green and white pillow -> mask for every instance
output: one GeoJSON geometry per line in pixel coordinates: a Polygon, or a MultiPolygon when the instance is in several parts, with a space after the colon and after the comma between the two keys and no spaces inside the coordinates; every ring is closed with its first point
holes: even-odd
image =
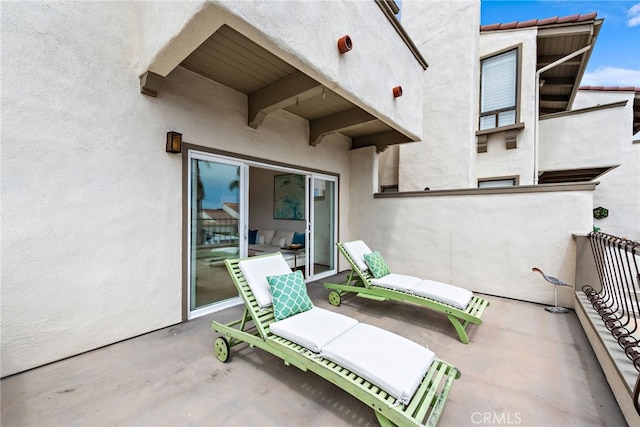
{"type": "Polygon", "coordinates": [[[387,265],[382,256],[379,252],[375,251],[368,254],[364,254],[364,259],[370,270],[375,278],[381,278],[391,273],[387,265]]]}
{"type": "Polygon", "coordinates": [[[267,281],[271,291],[275,320],[277,321],[285,319],[296,314],[304,312],[313,308],[313,304],[308,295],[302,272],[298,270],[292,273],[275,276],[267,276],[267,281]]]}

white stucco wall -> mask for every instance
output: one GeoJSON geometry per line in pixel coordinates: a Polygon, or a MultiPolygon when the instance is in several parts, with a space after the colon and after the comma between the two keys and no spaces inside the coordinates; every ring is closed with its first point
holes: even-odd
{"type": "MultiPolygon", "coordinates": [[[[546,304],[553,304],[553,287],[536,274],[529,275],[532,267],[539,267],[548,274],[573,284],[575,277],[575,244],[572,234],[584,234],[592,229],[591,207],[593,191],[565,191],[559,192],[485,195],[408,197],[376,199],[370,194],[374,177],[366,172],[376,161],[374,150],[356,150],[351,155],[352,172],[350,189],[354,202],[350,214],[350,239],[362,239],[373,249],[381,252],[392,271],[446,282],[479,292],[546,304]]],[[[558,291],[558,304],[568,306],[573,306],[573,292],[569,287],[558,291]]]]}
{"type": "Polygon", "coordinates": [[[577,114],[563,115],[541,120],[539,124],[539,168],[540,172],[570,169],[579,169],[599,167],[615,167],[621,163],[621,148],[624,141],[628,143],[632,125],[626,127],[627,121],[624,114],[624,106],[606,109],[589,111],[577,114]]]}
{"type": "Polygon", "coordinates": [[[423,190],[426,186],[432,189],[467,187],[472,186],[475,176],[475,124],[478,106],[478,39],[480,2],[476,0],[454,1],[431,0],[427,1],[402,0],[402,24],[429,64],[424,76],[424,134],[422,143],[400,145],[399,170],[399,191],[423,190]]]}
{"type": "MultiPolygon", "coordinates": [[[[348,140],[331,137],[315,148],[308,147],[308,122],[284,112],[271,114],[257,131],[246,126],[246,96],[180,68],[171,72],[158,99],[139,94],[138,65],[139,40],[134,3],[96,2],[5,2],[1,4],[2,50],[2,205],[1,274],[2,368],[1,377],[181,321],[182,304],[182,156],[169,154],[164,150],[165,134],[170,130],[182,132],[184,142],[341,174],[341,178],[349,182],[348,140]]],[[[340,192],[342,233],[348,233],[349,190],[346,186],[340,192]]]]}
{"type": "Polygon", "coordinates": [[[621,165],[597,179],[600,183],[594,194],[593,208],[601,206],[609,209],[609,217],[602,219],[594,219],[594,225],[601,228],[603,232],[636,241],[640,241],[640,142],[633,140],[632,129],[634,92],[606,91],[594,91],[589,90],[578,92],[573,108],[583,108],[626,100],[628,101],[622,112],[618,111],[618,116],[615,122],[603,121],[598,121],[598,124],[607,123],[606,129],[612,137],[603,137],[601,141],[613,139],[614,134],[619,142],[621,154],[621,165]],[[615,126],[609,126],[610,123],[619,123],[615,126]]]}
{"type": "Polygon", "coordinates": [[[520,111],[519,122],[524,123],[524,129],[519,130],[517,136],[517,148],[507,150],[505,144],[506,133],[502,132],[490,134],[486,153],[478,153],[477,158],[477,179],[484,178],[506,176],[519,176],[520,185],[534,185],[535,133],[535,122],[536,118],[535,109],[535,81],[537,46],[536,40],[537,34],[537,27],[525,29],[493,31],[480,33],[479,54],[481,58],[511,48],[521,46],[521,58],[519,103],[520,111]]]}
{"type": "Polygon", "coordinates": [[[191,4],[186,14],[180,1],[146,7],[146,2],[138,8],[144,25],[141,38],[145,47],[138,68],[139,75],[149,70],[164,76],[203,41],[223,24],[230,26],[330,89],[414,139],[422,138],[423,69],[374,1],[250,1],[221,0],[191,4]],[[349,35],[353,42],[353,50],[341,56],[336,48],[337,40],[344,35],[349,35]],[[392,88],[401,85],[404,93],[400,98],[393,98],[392,88]],[[198,9],[195,17],[189,14],[198,9]]]}

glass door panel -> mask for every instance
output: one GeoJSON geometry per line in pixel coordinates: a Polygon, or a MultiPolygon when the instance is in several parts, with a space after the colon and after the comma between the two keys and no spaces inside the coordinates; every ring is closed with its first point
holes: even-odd
{"type": "Polygon", "coordinates": [[[311,177],[310,205],[311,241],[309,257],[309,270],[308,268],[309,279],[314,280],[336,273],[336,249],[335,245],[337,233],[336,224],[336,207],[337,199],[336,195],[337,179],[328,179],[316,176],[311,177]]]}
{"type": "Polygon", "coordinates": [[[196,311],[237,297],[237,291],[224,264],[225,258],[239,258],[242,243],[241,234],[244,224],[241,213],[244,175],[242,164],[230,161],[213,159],[193,153],[190,157],[190,198],[189,221],[190,225],[189,246],[190,257],[189,274],[189,308],[191,318],[196,311]]]}

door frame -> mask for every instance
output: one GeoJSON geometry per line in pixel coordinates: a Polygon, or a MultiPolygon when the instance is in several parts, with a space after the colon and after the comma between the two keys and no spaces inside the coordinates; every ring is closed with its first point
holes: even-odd
{"type": "MultiPolygon", "coordinates": [[[[241,218],[244,224],[244,230],[240,230],[241,241],[240,246],[240,257],[246,257],[248,253],[248,216],[250,207],[248,197],[249,180],[248,168],[252,167],[305,175],[306,201],[306,231],[309,245],[311,237],[310,226],[309,186],[310,176],[317,175],[323,178],[335,180],[335,206],[334,210],[335,220],[334,232],[336,241],[339,231],[339,202],[340,174],[264,159],[187,143],[184,142],[182,160],[182,196],[183,200],[182,231],[182,304],[182,319],[185,321],[216,312],[234,306],[242,304],[242,299],[238,297],[212,304],[201,309],[191,312],[189,303],[190,287],[190,214],[190,187],[191,183],[190,170],[190,160],[192,156],[192,152],[207,157],[223,159],[233,163],[240,163],[244,165],[241,169],[241,174],[245,174],[244,185],[240,192],[241,196],[241,218]]],[[[314,280],[337,273],[338,265],[338,252],[333,248],[334,268],[320,275],[316,275],[314,280]]],[[[307,269],[310,261],[310,252],[306,251],[305,273],[306,281],[310,281],[307,269]]]]}
{"type": "Polygon", "coordinates": [[[333,275],[337,274],[338,251],[335,246],[338,236],[338,188],[339,181],[337,177],[332,175],[313,173],[307,174],[306,197],[306,232],[309,244],[306,253],[305,276],[307,281],[315,281],[333,275]],[[330,242],[331,248],[329,248],[332,258],[332,268],[316,274],[313,268],[315,257],[315,226],[315,214],[314,203],[315,205],[314,184],[314,180],[320,180],[333,182],[335,187],[332,193],[333,199],[332,203],[334,207],[333,218],[332,242],[330,242]]]}
{"type": "Polygon", "coordinates": [[[192,260],[191,250],[192,246],[192,227],[191,220],[192,204],[191,189],[193,184],[192,179],[192,160],[199,160],[235,166],[239,167],[239,202],[240,208],[238,225],[239,239],[239,256],[246,256],[247,250],[247,239],[242,237],[246,226],[248,210],[247,182],[248,180],[248,167],[243,161],[198,150],[187,150],[186,154],[187,162],[187,193],[186,206],[187,204],[186,226],[183,230],[183,234],[186,234],[186,261],[184,269],[186,270],[186,290],[183,286],[183,293],[187,295],[182,297],[184,302],[186,296],[186,311],[188,320],[195,318],[241,304],[242,302],[238,296],[230,298],[191,310],[192,295],[194,291],[191,286],[192,266],[191,260],[192,260]]]}

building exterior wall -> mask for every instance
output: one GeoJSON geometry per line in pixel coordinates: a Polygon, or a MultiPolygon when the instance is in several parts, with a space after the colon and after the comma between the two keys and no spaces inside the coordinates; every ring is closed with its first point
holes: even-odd
{"type": "Polygon", "coordinates": [[[614,121],[597,121],[596,126],[605,123],[613,125],[606,127],[607,135],[600,138],[598,142],[617,141],[621,154],[621,162],[620,166],[598,178],[599,184],[594,194],[594,208],[602,206],[608,209],[608,217],[603,219],[593,219],[595,226],[600,227],[601,231],[620,237],[624,237],[636,241],[640,241],[640,142],[632,134],[634,92],[580,90],[577,95],[574,104],[574,108],[584,108],[627,100],[627,104],[623,108],[614,121]]]}
{"type": "MultiPolygon", "coordinates": [[[[424,141],[399,147],[399,182],[401,191],[475,187],[476,177],[519,174],[523,185],[532,182],[533,82],[522,79],[521,120],[526,125],[519,135],[518,149],[502,153],[491,139],[486,159],[476,155],[479,57],[513,43],[513,38],[495,35],[479,45],[479,0],[460,2],[404,0],[403,24],[431,66],[424,74],[373,2],[196,2],[2,3],[2,42],[2,203],[1,377],[182,321],[182,157],[164,153],[165,132],[178,130],[189,144],[340,174],[339,241],[360,238],[381,251],[394,271],[445,281],[485,293],[551,304],[554,289],[528,272],[534,265],[569,282],[573,279],[575,252],[570,233],[583,233],[591,229],[592,192],[570,191],[547,193],[374,199],[380,177],[381,158],[372,147],[349,151],[349,139],[331,135],[315,148],[308,146],[308,122],[283,111],[269,114],[258,130],[247,127],[247,97],[175,65],[222,24],[228,24],[347,99],[424,141]],[[139,76],[148,70],[166,76],[157,99],[139,94],[139,76]],[[334,42],[346,33],[354,39],[354,51],[337,58],[334,42]],[[390,101],[389,90],[401,83],[404,97],[390,101]],[[527,165],[500,170],[502,164],[527,165]]],[[[527,56],[535,46],[535,34],[530,30],[517,32],[527,56]]],[[[559,295],[559,304],[571,305],[571,292],[559,295]]],[[[525,61],[522,76],[532,76],[532,65],[525,61]]]]}
{"type": "MultiPolygon", "coordinates": [[[[350,211],[350,239],[362,239],[374,250],[380,251],[392,272],[446,282],[482,293],[552,305],[554,301],[554,289],[538,275],[529,275],[533,266],[568,283],[575,283],[575,242],[572,235],[588,233],[592,227],[591,210],[593,191],[564,191],[541,193],[450,195],[435,195],[374,198],[371,192],[376,184],[376,176],[368,171],[375,167],[377,160],[374,149],[352,151],[351,165],[352,169],[350,190],[352,203],[350,211]]],[[[573,307],[573,288],[566,288],[558,291],[558,304],[573,307]]]]}
{"type": "Polygon", "coordinates": [[[478,35],[480,2],[476,0],[454,2],[438,0],[423,1],[413,0],[402,0],[402,24],[424,56],[430,67],[424,72],[424,134],[422,143],[405,144],[399,147],[399,191],[412,191],[425,189],[465,188],[473,185],[475,177],[475,129],[474,124],[477,119],[478,101],[478,35]]]}
{"type": "MultiPolygon", "coordinates": [[[[349,183],[348,139],[330,136],[314,149],[308,145],[308,122],[285,112],[271,113],[256,131],[246,126],[247,96],[210,81],[179,67],[167,76],[158,99],[140,95],[138,53],[144,51],[135,3],[11,2],[2,4],[2,160],[2,287],[1,292],[2,348],[2,377],[176,323],[182,320],[182,157],[164,152],[165,133],[170,130],[180,131],[187,143],[340,174],[341,181],[349,183]]],[[[346,217],[350,204],[347,185],[340,190],[340,230],[343,236],[350,232],[346,217]]],[[[165,6],[153,5],[159,15],[165,6]]]]}
{"type": "Polygon", "coordinates": [[[539,121],[539,171],[552,171],[568,169],[582,169],[600,167],[615,167],[621,164],[621,153],[622,141],[630,142],[628,136],[631,131],[631,126],[625,118],[624,106],[572,114],[555,116],[539,121]]]}
{"type": "Polygon", "coordinates": [[[187,55],[223,24],[227,24],[328,88],[414,139],[422,137],[422,67],[389,23],[375,2],[297,1],[246,1],[223,0],[217,1],[198,2],[188,8],[190,13],[197,9],[195,16],[184,12],[182,2],[154,4],[147,10],[146,6],[140,6],[140,16],[143,23],[141,34],[144,49],[138,69],[139,74],[143,74],[147,69],[164,76],[187,55]],[[336,48],[337,40],[344,35],[349,35],[353,42],[353,50],[341,56],[336,48]],[[400,98],[393,98],[392,88],[401,85],[404,93],[400,98]],[[147,52],[157,52],[152,57],[147,52]]]}
{"type": "Polygon", "coordinates": [[[520,113],[519,122],[524,123],[524,128],[518,131],[516,149],[506,149],[505,140],[506,132],[498,132],[489,135],[486,153],[479,153],[477,157],[477,179],[484,178],[506,176],[519,176],[519,185],[534,185],[535,138],[536,106],[535,100],[536,96],[535,79],[537,51],[537,27],[526,29],[493,31],[480,33],[480,59],[513,47],[521,46],[521,61],[519,103],[520,113]]]}

